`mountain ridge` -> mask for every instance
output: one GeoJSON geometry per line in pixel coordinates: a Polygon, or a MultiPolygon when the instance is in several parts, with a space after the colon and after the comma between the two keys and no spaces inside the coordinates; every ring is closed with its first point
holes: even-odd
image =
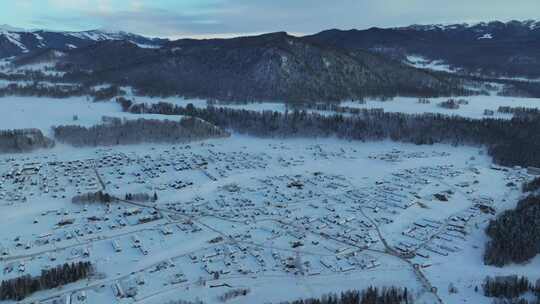
{"type": "MultiPolygon", "coordinates": [[[[471,75],[481,73],[487,76],[500,75],[540,76],[540,55],[536,50],[540,49],[540,28],[536,28],[536,22],[494,22],[471,25],[449,26],[445,29],[420,29],[416,26],[400,28],[372,28],[364,30],[328,30],[312,35],[299,37],[280,32],[224,39],[202,39],[154,40],[130,33],[94,31],[61,33],[35,32],[29,34],[47,41],[47,45],[24,53],[11,62],[19,65],[48,62],[64,75],[62,80],[95,84],[107,83],[130,86],[144,94],[159,96],[172,95],[234,101],[238,100],[335,101],[368,97],[415,96],[426,97],[475,94],[465,87],[463,76],[431,71],[429,65],[417,66],[418,62],[442,62],[455,69],[449,72],[471,75]],[[66,47],[66,41],[61,39],[70,39],[79,43],[79,47],[66,47]],[[414,61],[409,60],[413,55],[421,59],[414,61]],[[61,40],[53,43],[55,37],[61,40]]],[[[25,42],[22,37],[10,36],[20,43],[25,42]]]]}
{"type": "Polygon", "coordinates": [[[519,76],[533,78],[540,78],[540,53],[536,50],[540,49],[540,22],[531,20],[527,21],[492,22],[472,24],[457,24],[444,26],[432,25],[414,25],[406,27],[386,28],[371,28],[364,30],[344,30],[332,29],[303,37],[311,41],[351,50],[360,49],[374,51],[394,60],[405,61],[407,56],[416,55],[422,56],[431,61],[442,61],[453,67],[457,71],[469,74],[482,74],[490,76],[519,76]]]}
{"type": "Polygon", "coordinates": [[[167,39],[155,38],[150,38],[135,34],[124,32],[114,32],[102,30],[93,30],[77,32],[40,30],[22,31],[10,31],[5,29],[0,29],[0,58],[4,58],[16,56],[32,52],[37,50],[50,48],[60,50],[66,50],[83,47],[93,44],[100,41],[115,40],[123,40],[130,41],[142,47],[159,47],[168,41],[167,39]]]}
{"type": "Polygon", "coordinates": [[[104,41],[84,48],[69,50],[56,66],[74,80],[96,83],[103,82],[132,86],[148,95],[175,94],[193,97],[227,100],[243,100],[334,101],[348,99],[359,99],[369,96],[418,95],[431,95],[465,93],[454,80],[389,60],[377,54],[362,50],[350,51],[310,42],[300,37],[291,36],[283,32],[228,39],[202,40],[180,40],[169,43],[158,49],[144,49],[125,41],[104,41]]]}

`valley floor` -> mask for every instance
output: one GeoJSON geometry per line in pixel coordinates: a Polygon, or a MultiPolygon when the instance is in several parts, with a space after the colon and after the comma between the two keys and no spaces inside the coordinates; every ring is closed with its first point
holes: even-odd
{"type": "Polygon", "coordinates": [[[68,297],[74,303],[165,303],[170,300],[202,300],[207,303],[221,302],[217,298],[232,289],[245,288],[251,290],[246,296],[233,299],[230,303],[276,302],[371,286],[403,286],[413,290],[418,303],[436,303],[438,296],[443,303],[491,303],[481,292],[481,283],[486,275],[525,274],[534,280],[539,260],[502,269],[482,265],[482,253],[486,238],[482,230],[493,215],[482,212],[479,206],[488,206],[500,211],[513,207],[519,194],[518,185],[529,177],[522,169],[492,170],[490,160],[479,147],[419,146],[389,142],[368,143],[350,142],[335,139],[313,140],[258,139],[234,135],[230,138],[180,145],[142,145],[92,149],[77,149],[63,146],[22,155],[7,155],[0,158],[0,211],[3,217],[0,227],[1,268],[4,280],[25,274],[38,275],[41,270],[69,261],[87,260],[95,264],[96,274],[90,279],[54,290],[36,293],[23,302],[49,303],[68,297]],[[70,201],[75,194],[102,190],[122,198],[128,193],[157,193],[157,202],[124,201],[107,204],[75,204],[70,201]],[[459,292],[451,295],[447,287],[453,283],[459,292]]]}
{"type": "MultiPolygon", "coordinates": [[[[31,153],[0,156],[0,268],[3,280],[28,274],[36,277],[43,270],[68,262],[91,261],[96,271],[90,279],[31,295],[23,303],[54,303],[59,300],[75,303],[166,303],[171,300],[202,300],[206,303],[217,303],[223,294],[233,289],[249,289],[248,295],[232,299],[231,303],[277,302],[372,286],[399,286],[411,289],[418,303],[492,303],[482,295],[481,285],[486,275],[525,274],[533,281],[538,278],[539,257],[528,264],[497,268],[483,265],[482,254],[487,240],[484,231],[489,220],[504,210],[515,207],[521,183],[531,178],[523,168],[496,168],[482,147],[422,146],[392,142],[356,142],[334,139],[261,139],[233,134],[230,138],[176,145],[141,145],[78,149],[61,144],[51,149],[31,153]],[[73,196],[102,190],[123,200],[110,203],[72,203],[73,196]],[[157,201],[135,201],[126,194],[156,194],[157,201]],[[457,287],[458,293],[449,293],[449,285],[457,287]]],[[[0,129],[37,128],[52,137],[51,126],[76,124],[88,127],[100,123],[103,117],[176,119],[180,116],[123,113],[119,104],[111,102],[91,103],[86,97],[62,99],[19,97],[2,97],[0,101],[3,111],[0,129]]],[[[399,98],[389,102],[369,101],[365,104],[349,102],[341,106],[375,108],[408,113],[432,112],[482,118],[485,107],[495,110],[500,106],[539,107],[538,100],[491,96],[476,96],[457,111],[437,108],[438,98],[430,104],[418,104],[415,98],[399,98]]],[[[206,101],[175,98],[155,99],[130,95],[137,102],[170,102],[180,105],[206,106],[206,101]]],[[[236,108],[285,111],[285,105],[272,102],[241,105],[219,105],[236,108]]],[[[497,113],[498,118],[511,118],[497,113]]]]}

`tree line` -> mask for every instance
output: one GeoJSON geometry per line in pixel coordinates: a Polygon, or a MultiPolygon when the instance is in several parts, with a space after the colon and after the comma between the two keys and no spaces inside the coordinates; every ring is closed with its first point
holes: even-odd
{"type": "Polygon", "coordinates": [[[53,128],[55,138],[60,141],[77,147],[92,146],[107,146],[131,144],[146,143],[174,143],[187,142],[204,139],[229,136],[227,133],[213,125],[199,119],[191,117],[187,117],[176,121],[168,120],[145,119],[127,120],[122,120],[118,118],[107,119],[106,123],[101,124],[90,127],[84,127],[76,125],[59,126],[53,128]]]}
{"type": "Polygon", "coordinates": [[[518,116],[524,116],[522,117],[532,116],[536,116],[540,115],[540,109],[536,108],[516,107],[504,106],[500,106],[497,111],[500,113],[511,114],[518,116]]]}
{"type": "Polygon", "coordinates": [[[147,193],[126,193],[124,197],[125,201],[142,202],[155,202],[158,200],[158,196],[156,192],[155,191],[153,195],[151,195],[147,193]]]}
{"type": "Polygon", "coordinates": [[[507,298],[516,298],[529,291],[533,291],[534,287],[528,279],[527,277],[519,277],[516,275],[512,275],[510,276],[500,276],[493,278],[489,276],[485,278],[483,286],[484,295],[488,297],[507,298]]]}
{"type": "Polygon", "coordinates": [[[515,275],[508,276],[486,277],[483,284],[483,289],[485,297],[496,298],[493,302],[495,304],[536,304],[540,303],[540,278],[534,285],[528,278],[523,276],[519,277],[515,275]],[[530,299],[528,300],[521,297],[527,293],[531,293],[536,296],[536,299],[530,299]]]}
{"type": "Polygon", "coordinates": [[[22,70],[15,73],[6,73],[0,72],[0,79],[10,81],[34,81],[36,82],[41,81],[45,81],[53,83],[65,82],[63,77],[57,75],[53,75],[49,73],[45,73],[39,70],[22,70]]]}
{"type": "Polygon", "coordinates": [[[99,101],[104,101],[109,100],[115,97],[122,96],[127,93],[119,87],[114,85],[96,88],[84,84],[74,83],[46,83],[37,81],[33,81],[28,83],[18,83],[16,82],[7,84],[5,87],[0,88],[0,97],[10,96],[37,97],[67,98],[71,97],[90,96],[94,102],[99,101]]]}
{"type": "Polygon", "coordinates": [[[339,294],[328,294],[318,298],[301,299],[290,302],[283,302],[279,304],[410,304],[414,303],[413,299],[407,288],[399,288],[395,287],[385,288],[370,287],[362,291],[354,290],[343,292],[339,294]]]}
{"type": "Polygon", "coordinates": [[[49,148],[54,146],[54,142],[50,139],[44,136],[40,130],[36,129],[17,129],[15,130],[0,130],[0,153],[10,153],[29,152],[41,148],[49,148]]]}
{"type": "Polygon", "coordinates": [[[2,280],[0,287],[0,300],[12,300],[19,301],[25,298],[31,294],[38,291],[50,289],[69,284],[88,277],[93,272],[93,265],[89,262],[81,262],[75,263],[65,263],[54,268],[41,270],[41,276],[34,277],[27,275],[7,280],[2,280]]]}
{"type": "Polygon", "coordinates": [[[98,192],[93,192],[85,193],[77,195],[72,198],[72,203],[78,204],[93,203],[110,203],[117,200],[116,198],[108,193],[101,191],[96,191],[98,192]]]}
{"type": "Polygon", "coordinates": [[[497,95],[504,96],[510,96],[521,97],[536,98],[540,97],[540,84],[532,81],[516,81],[503,86],[502,91],[497,95]]]}
{"type": "MultiPolygon", "coordinates": [[[[412,295],[407,288],[400,288],[391,286],[393,287],[384,288],[370,287],[364,290],[352,290],[343,292],[339,294],[333,293],[324,295],[318,298],[314,298],[300,299],[291,301],[282,302],[278,304],[413,304],[414,300],[412,295]]],[[[194,302],[179,300],[170,302],[167,304],[204,304],[199,299],[194,302]]],[[[246,295],[250,290],[239,289],[232,292],[235,296],[239,293],[242,295],[246,295]]],[[[266,303],[263,299],[259,299],[258,303],[266,303]]]]}

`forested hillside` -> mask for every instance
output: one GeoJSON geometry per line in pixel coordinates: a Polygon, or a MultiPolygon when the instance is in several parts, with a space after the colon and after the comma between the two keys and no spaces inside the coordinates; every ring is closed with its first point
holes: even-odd
{"type": "Polygon", "coordinates": [[[181,40],[170,43],[160,49],[142,49],[131,43],[122,41],[109,41],[68,52],[58,63],[57,67],[66,73],[65,80],[89,83],[110,83],[133,86],[142,94],[162,96],[176,94],[189,97],[197,97],[224,100],[237,100],[250,101],[255,100],[298,101],[336,101],[348,99],[359,99],[369,96],[422,96],[465,95],[473,93],[465,89],[460,79],[419,70],[363,50],[350,51],[313,43],[280,32],[258,36],[219,40],[181,40]]]}

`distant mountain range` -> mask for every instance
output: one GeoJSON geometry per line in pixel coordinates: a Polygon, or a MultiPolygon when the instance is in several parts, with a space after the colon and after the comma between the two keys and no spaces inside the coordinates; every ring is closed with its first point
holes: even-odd
{"type": "Polygon", "coordinates": [[[398,95],[433,96],[468,93],[463,87],[460,78],[447,73],[439,73],[426,69],[417,69],[417,61],[444,63],[454,72],[492,76],[540,77],[540,21],[512,21],[471,24],[439,25],[416,25],[399,28],[356,30],[328,30],[314,35],[295,37],[283,32],[247,37],[202,40],[184,39],[173,41],[149,38],[124,32],[90,31],[82,32],[14,31],[0,30],[0,57],[19,56],[14,62],[18,65],[55,61],[56,67],[66,73],[66,78],[87,83],[112,83],[132,86],[144,93],[155,95],[180,94],[185,96],[231,100],[281,100],[314,101],[354,99],[370,96],[389,96],[398,95]]]}
{"type": "Polygon", "coordinates": [[[15,56],[45,49],[67,50],[85,47],[101,41],[120,40],[129,41],[141,47],[148,47],[152,48],[159,47],[169,40],[154,38],[149,38],[131,33],[96,30],[77,32],[59,32],[42,30],[28,31],[11,27],[3,24],[0,28],[0,58],[3,58],[15,56]]]}
{"type": "Polygon", "coordinates": [[[461,69],[466,72],[487,75],[497,75],[531,77],[536,78],[540,77],[540,21],[511,21],[505,23],[496,21],[487,23],[443,25],[413,25],[408,27],[394,28],[373,28],[365,30],[328,30],[304,38],[313,42],[351,50],[360,49],[373,51],[394,59],[405,60],[411,55],[422,56],[429,60],[440,60],[457,69],[461,69]]]}

